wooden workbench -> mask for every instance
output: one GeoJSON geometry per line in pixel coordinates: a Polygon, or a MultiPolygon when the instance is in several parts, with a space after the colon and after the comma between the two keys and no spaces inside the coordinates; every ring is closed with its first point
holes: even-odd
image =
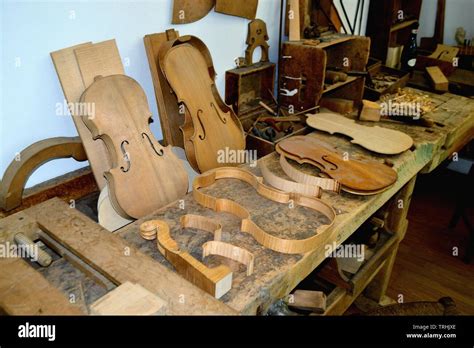
{"type": "MultiPolygon", "coordinates": [[[[403,209],[392,211],[391,222],[387,225],[399,237],[398,242],[402,239],[407,228],[406,215],[416,176],[419,172],[429,172],[438,166],[441,162],[463,146],[473,137],[474,121],[474,100],[449,94],[441,95],[430,94],[438,107],[430,116],[438,123],[431,129],[392,122],[382,122],[380,126],[403,131],[414,139],[414,148],[398,156],[378,156],[350,143],[346,138],[315,132],[310,134],[334,145],[340,152],[346,152],[353,158],[362,155],[390,163],[398,173],[398,179],[395,185],[381,194],[364,197],[343,193],[339,195],[324,192],[322,199],[334,207],[338,214],[328,242],[339,245],[355,232],[359,226],[395,197],[404,201],[403,209]]],[[[287,295],[325,259],[325,246],[302,255],[286,255],[263,248],[252,237],[240,231],[240,220],[228,214],[216,213],[197,204],[190,193],[181,202],[177,202],[116,232],[125,242],[167,267],[172,268],[157,250],[155,242],[145,241],[139,235],[139,224],[150,219],[164,219],[169,223],[172,235],[181,248],[189,252],[199,260],[202,255],[201,245],[212,238],[210,234],[193,230],[179,230],[179,217],[185,214],[197,214],[211,217],[220,221],[223,226],[222,240],[247,249],[255,254],[255,267],[252,276],[246,276],[244,268],[229,261],[228,265],[234,270],[233,288],[220,300],[237,312],[243,314],[265,313],[271,304],[287,295]]],[[[294,208],[268,201],[257,194],[249,185],[234,179],[224,179],[203,191],[213,195],[234,200],[250,210],[254,221],[268,232],[281,237],[299,239],[310,236],[318,226],[325,222],[324,218],[304,208],[294,208]]],[[[87,311],[89,305],[96,299],[104,294],[104,290],[88,278],[77,274],[71,265],[61,260],[48,268],[39,270],[48,280],[65,293],[70,293],[71,289],[80,288],[83,310],[87,311]]],[[[382,298],[386,289],[396,254],[396,247],[389,256],[376,270],[381,272],[368,275],[367,282],[373,281],[368,290],[372,297],[378,300],[382,298]]],[[[348,295],[341,290],[328,299],[329,305],[328,314],[339,313],[351,303],[357,294],[348,295]]],[[[58,200],[51,200],[24,211],[24,215],[39,221],[46,218],[43,213],[49,209],[58,209],[58,200]]],[[[283,176],[275,153],[264,158],[274,171],[283,176]]],[[[212,267],[223,261],[216,256],[205,259],[206,264],[212,267]]],[[[259,174],[258,168],[249,168],[252,172],[259,174]]],[[[195,308],[189,307],[189,314],[194,314],[195,308]]],[[[309,174],[313,169],[305,166],[309,174]]]]}

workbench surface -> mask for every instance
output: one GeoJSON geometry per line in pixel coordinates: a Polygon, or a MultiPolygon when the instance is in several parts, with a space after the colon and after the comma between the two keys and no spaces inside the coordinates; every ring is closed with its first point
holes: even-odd
{"type": "MultiPolygon", "coordinates": [[[[200,260],[202,259],[202,244],[212,239],[212,235],[206,232],[187,229],[182,231],[179,226],[179,217],[186,214],[196,214],[216,218],[223,226],[222,240],[244,248],[254,253],[255,257],[254,273],[247,277],[244,266],[215,256],[206,258],[203,263],[212,267],[222,263],[229,265],[234,271],[233,288],[220,300],[241,314],[253,314],[265,312],[271,304],[287,295],[325,259],[325,245],[303,255],[291,255],[274,252],[259,245],[252,236],[240,231],[240,220],[235,216],[224,213],[216,213],[199,205],[192,197],[192,193],[188,193],[182,202],[177,202],[123,228],[116,233],[144,253],[171,269],[170,265],[157,250],[156,242],[143,240],[139,234],[139,227],[142,222],[152,219],[163,219],[169,223],[172,236],[181,248],[200,260]]],[[[328,240],[328,244],[344,242],[363,223],[378,210],[405,185],[420,172],[429,172],[472,139],[474,126],[474,100],[450,94],[438,95],[427,93],[432,97],[438,108],[429,115],[438,123],[432,129],[392,122],[381,122],[376,125],[402,131],[410,135],[414,141],[413,149],[397,156],[378,156],[356,145],[352,145],[346,137],[317,132],[310,135],[330,143],[340,152],[347,152],[352,159],[361,155],[391,164],[398,174],[398,179],[394,186],[380,194],[372,196],[357,196],[346,193],[336,194],[324,191],[322,199],[336,210],[337,216],[328,240]]],[[[249,184],[233,179],[222,179],[203,191],[218,197],[234,200],[250,210],[252,219],[269,233],[285,238],[300,239],[311,236],[317,227],[328,222],[323,216],[308,209],[299,207],[293,208],[261,198],[249,184]]],[[[77,286],[74,282],[79,282],[85,306],[104,294],[104,290],[93,283],[73,274],[70,264],[53,263],[48,269],[37,269],[52,283],[65,292],[77,286]]],[[[278,163],[278,156],[274,153],[263,159],[273,171],[285,177],[278,163]]],[[[311,173],[316,169],[304,165],[304,171],[311,173]]],[[[246,167],[259,176],[259,168],[246,167]]],[[[177,295],[181,289],[176,289],[177,295]]]]}

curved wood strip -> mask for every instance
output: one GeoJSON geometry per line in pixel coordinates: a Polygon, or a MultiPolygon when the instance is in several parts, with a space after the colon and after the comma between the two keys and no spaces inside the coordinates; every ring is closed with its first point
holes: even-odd
{"type": "Polygon", "coordinates": [[[208,172],[196,178],[193,183],[193,196],[196,201],[203,206],[218,212],[226,212],[235,215],[241,219],[241,230],[252,235],[260,244],[272,250],[284,253],[293,254],[305,253],[322,245],[326,240],[328,233],[334,222],[336,215],[334,209],[319,199],[298,194],[280,191],[269,187],[263,184],[263,178],[257,176],[241,168],[223,167],[208,172]],[[330,220],[330,224],[317,230],[315,236],[300,240],[293,240],[280,238],[267,233],[252,221],[248,210],[236,202],[226,199],[217,198],[203,193],[200,189],[210,186],[217,180],[228,178],[238,179],[251,185],[262,196],[275,202],[287,204],[292,203],[296,206],[307,207],[323,214],[330,220]]]}
{"type": "Polygon", "coordinates": [[[323,178],[310,175],[306,174],[292,166],[287,160],[285,156],[281,154],[280,159],[280,165],[285,173],[287,175],[293,180],[299,183],[306,185],[315,185],[320,187],[324,190],[333,191],[339,193],[341,189],[341,184],[336,180],[328,178],[323,178]]]}
{"type": "MultiPolygon", "coordinates": [[[[232,283],[232,272],[227,266],[221,265],[214,268],[209,268],[188,253],[181,250],[175,240],[171,237],[168,224],[164,221],[160,220],[150,220],[140,225],[140,233],[143,238],[149,240],[157,239],[157,246],[160,252],[174,267],[178,273],[186,279],[205,291],[217,298],[221,297],[231,289],[232,283]]],[[[196,224],[192,223],[188,227],[197,226],[204,226],[198,221],[196,224]]],[[[186,218],[187,222],[196,216],[186,218]]],[[[217,232],[214,229],[210,232],[217,232]]]]}
{"type": "Polygon", "coordinates": [[[210,241],[203,244],[203,258],[204,258],[210,255],[216,255],[224,257],[238,262],[244,264],[247,268],[247,276],[249,276],[253,273],[254,263],[254,256],[252,253],[245,249],[235,246],[231,244],[219,241],[210,241]]]}
{"type": "Polygon", "coordinates": [[[306,163],[311,164],[320,169],[324,175],[336,180],[340,182],[344,191],[351,192],[358,194],[370,194],[382,192],[394,184],[397,181],[398,173],[388,166],[373,160],[348,158],[346,159],[335,150],[330,148],[330,145],[314,137],[308,136],[295,136],[279,142],[276,146],[276,150],[279,154],[296,161],[301,164],[306,163]]]}
{"type": "Polygon", "coordinates": [[[313,197],[320,198],[321,196],[321,189],[319,186],[312,184],[305,184],[284,179],[273,173],[266,165],[264,160],[259,162],[259,167],[261,171],[263,177],[265,181],[272,186],[280,190],[288,192],[292,192],[313,197]]]}
{"type": "Polygon", "coordinates": [[[0,207],[6,211],[12,210],[21,205],[24,187],[28,179],[33,172],[42,165],[52,160],[63,158],[73,158],[78,161],[86,161],[87,157],[82,143],[80,137],[74,137],[70,138],[64,137],[58,137],[39,141],[29,146],[19,153],[18,160],[14,159],[7,168],[2,178],[0,190],[0,207]]]}

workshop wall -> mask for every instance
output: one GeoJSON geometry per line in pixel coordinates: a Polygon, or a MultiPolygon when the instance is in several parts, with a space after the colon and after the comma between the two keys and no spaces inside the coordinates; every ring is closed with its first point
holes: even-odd
{"type": "MultiPolygon", "coordinates": [[[[471,39],[474,35],[474,22],[472,19],[474,12],[474,1],[470,0],[446,0],[446,7],[445,23],[444,36],[444,43],[448,45],[456,45],[455,35],[457,27],[463,27],[466,31],[466,39],[471,39]]],[[[437,10],[437,0],[424,0],[422,6],[420,18],[420,25],[418,39],[419,40],[423,37],[431,37],[434,35],[436,14],[437,10]]]]}
{"type": "MultiPolygon", "coordinates": [[[[57,115],[57,103],[64,103],[64,97],[49,52],[88,41],[98,42],[115,37],[124,65],[126,74],[137,80],[145,90],[155,121],[152,125],[152,130],[158,139],[162,138],[153,86],[143,41],[143,35],[153,33],[162,32],[171,27],[176,28],[182,34],[193,34],[203,39],[211,51],[218,76],[216,82],[222,97],[225,90],[225,71],[234,67],[234,58],[244,55],[248,20],[211,11],[206,17],[193,24],[171,26],[172,0],[131,1],[127,0],[26,2],[7,0],[0,3],[1,46],[0,157],[0,177],[16,154],[36,141],[56,136],[76,136],[77,132],[69,115],[57,115]]],[[[266,21],[270,38],[270,59],[276,62],[278,55],[278,33],[280,14],[280,2],[275,0],[260,0],[257,17],[266,21]]],[[[48,163],[36,171],[28,182],[28,187],[87,165],[65,159],[48,163]]]]}

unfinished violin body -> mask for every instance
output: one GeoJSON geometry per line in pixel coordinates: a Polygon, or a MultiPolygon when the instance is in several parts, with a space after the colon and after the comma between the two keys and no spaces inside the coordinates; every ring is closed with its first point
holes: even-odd
{"type": "Polygon", "coordinates": [[[186,109],[184,124],[181,128],[184,138],[184,144],[187,157],[190,163],[197,171],[202,172],[219,167],[240,164],[238,163],[226,163],[219,154],[227,150],[232,150],[236,151],[245,149],[245,138],[242,126],[239,120],[233,112],[222,100],[214,83],[215,73],[209,51],[203,42],[195,37],[189,36],[183,36],[164,45],[160,52],[160,66],[170,85],[177,96],[178,100],[186,109]]]}
{"type": "Polygon", "coordinates": [[[94,111],[82,117],[83,122],[91,132],[94,139],[102,139],[105,143],[112,166],[111,170],[104,173],[109,186],[111,199],[115,210],[124,217],[138,219],[184,196],[187,192],[188,182],[187,174],[181,161],[172,152],[170,147],[162,147],[149,130],[149,121],[152,115],[149,109],[147,99],[143,90],[136,81],[124,75],[113,75],[104,78],[98,77],[95,81],[82,95],[81,102],[94,105],[94,111]]]}
{"type": "Polygon", "coordinates": [[[300,163],[308,163],[313,165],[320,169],[323,174],[338,181],[342,186],[342,190],[356,194],[365,195],[375,194],[387,189],[396,182],[398,176],[396,172],[388,166],[378,162],[369,160],[358,160],[354,159],[346,160],[327,145],[321,141],[311,136],[294,136],[278,143],[276,147],[277,152],[281,155],[294,160],[300,163]]]}
{"type": "Polygon", "coordinates": [[[399,154],[411,148],[413,144],[413,139],[408,135],[402,132],[378,126],[369,127],[357,123],[353,120],[339,114],[331,113],[318,113],[320,114],[308,115],[307,123],[310,127],[333,134],[337,133],[345,135],[352,138],[351,143],[359,145],[371,151],[382,154],[389,155],[399,154]]]}

